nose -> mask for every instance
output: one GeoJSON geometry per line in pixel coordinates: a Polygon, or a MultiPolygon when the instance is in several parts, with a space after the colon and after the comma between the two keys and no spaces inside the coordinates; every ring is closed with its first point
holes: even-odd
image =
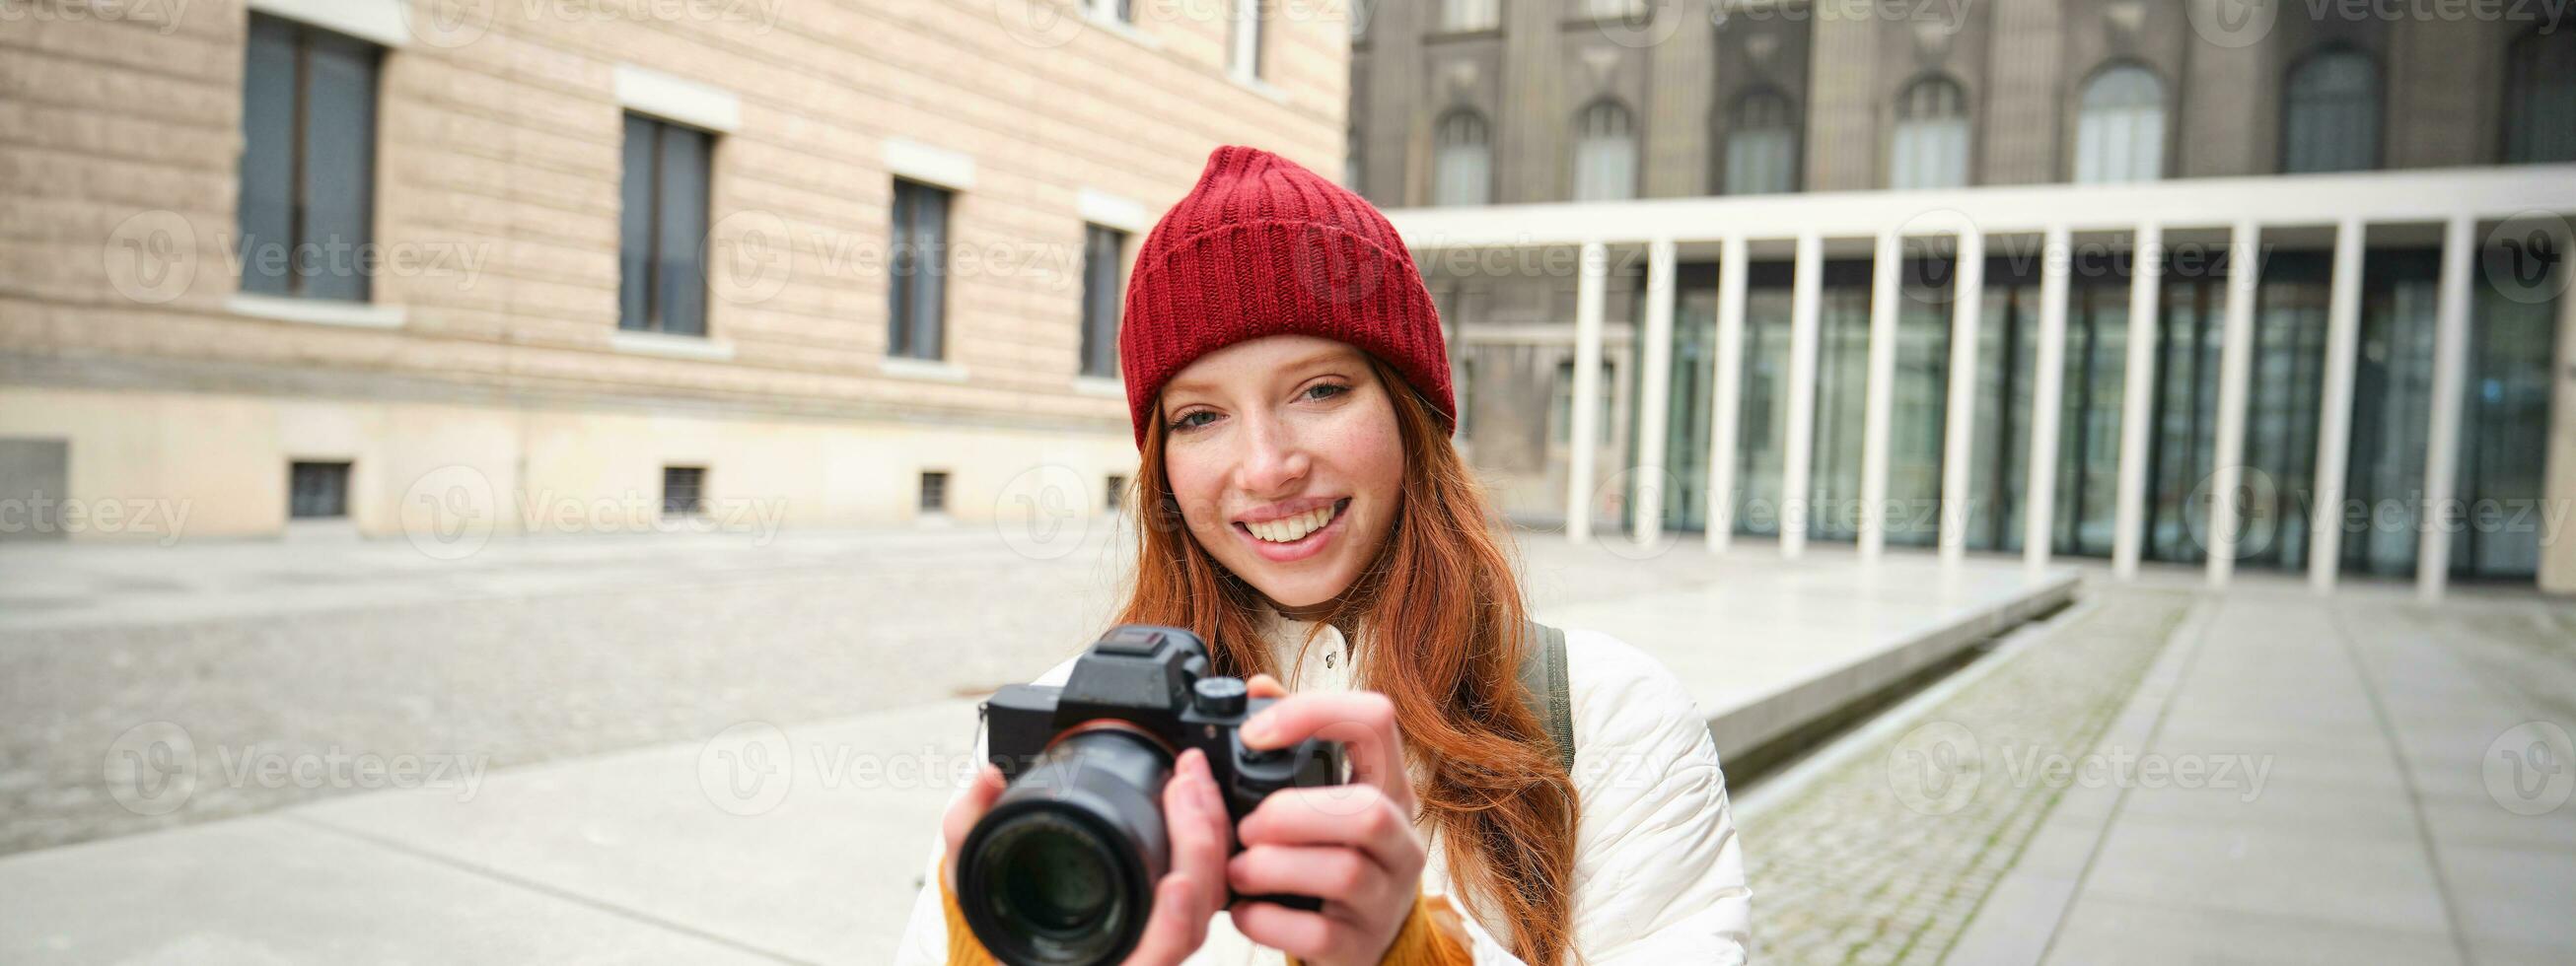
{"type": "Polygon", "coordinates": [[[1283,496],[1309,474],[1313,461],[1295,430],[1284,422],[1265,414],[1244,417],[1248,432],[1241,435],[1246,447],[1237,465],[1236,486],[1256,498],[1283,496]]]}

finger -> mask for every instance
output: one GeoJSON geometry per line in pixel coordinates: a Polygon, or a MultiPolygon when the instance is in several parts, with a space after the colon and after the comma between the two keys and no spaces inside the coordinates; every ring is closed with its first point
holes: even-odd
{"type": "Polygon", "coordinates": [[[1377,692],[1304,692],[1283,697],[1248,720],[1241,732],[1246,745],[1259,749],[1281,748],[1311,738],[1343,743],[1352,767],[1354,781],[1376,786],[1410,808],[1413,793],[1402,765],[1402,754],[1391,701],[1377,692]]]}
{"type": "Polygon", "coordinates": [[[1008,785],[998,767],[988,764],[977,772],[962,796],[952,803],[943,818],[943,834],[945,850],[942,866],[943,877],[953,891],[954,885],[954,858],[972,828],[989,810],[1008,785]]]}
{"type": "Polygon", "coordinates": [[[1289,692],[1277,679],[1266,673],[1254,675],[1247,684],[1248,695],[1253,698],[1277,698],[1286,696],[1289,692]]]}
{"type": "Polygon", "coordinates": [[[1303,846],[1263,845],[1250,847],[1227,861],[1228,882],[1236,893],[1248,895],[1287,894],[1310,896],[1357,909],[1382,908],[1393,881],[1387,871],[1361,850],[1340,846],[1303,846]]]}
{"type": "Polygon", "coordinates": [[[1337,947],[1348,944],[1343,938],[1350,927],[1320,913],[1294,909],[1268,902],[1238,902],[1230,910],[1232,924],[1237,931],[1255,942],[1309,962],[1330,960],[1337,947]]]}
{"type": "Polygon", "coordinates": [[[1235,830],[1247,849],[1262,846],[1334,846],[1360,849],[1385,871],[1404,877],[1417,873],[1423,862],[1423,848],[1410,826],[1410,817],[1372,786],[1349,785],[1284,789],[1268,796],[1235,830]]]}
{"type": "Polygon", "coordinates": [[[1138,945],[1125,962],[1131,966],[1163,966],[1179,963],[1202,945],[1208,916],[1182,910],[1200,901],[1201,886],[1188,875],[1178,872],[1166,875],[1156,890],[1154,909],[1138,945]]]}
{"type": "MultiPolygon", "coordinates": [[[[1171,873],[1187,875],[1202,883],[1222,881],[1229,831],[1220,806],[1211,807],[1215,797],[1214,784],[1203,755],[1197,748],[1185,751],[1176,764],[1174,774],[1164,790],[1164,806],[1172,858],[1171,873]]],[[[1212,914],[1216,903],[1197,901],[1201,914],[1212,914]]]]}

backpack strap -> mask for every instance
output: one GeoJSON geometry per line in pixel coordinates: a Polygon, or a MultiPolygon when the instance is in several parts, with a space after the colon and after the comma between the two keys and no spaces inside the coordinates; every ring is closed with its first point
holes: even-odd
{"type": "Polygon", "coordinates": [[[1524,628],[1525,648],[1519,674],[1525,704],[1557,746],[1559,764],[1570,778],[1573,774],[1575,752],[1565,640],[1561,629],[1529,621],[1524,628]]]}

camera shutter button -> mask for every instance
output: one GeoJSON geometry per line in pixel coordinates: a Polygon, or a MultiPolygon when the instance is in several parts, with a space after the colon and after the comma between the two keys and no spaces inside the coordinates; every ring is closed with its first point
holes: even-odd
{"type": "Polygon", "coordinates": [[[1247,705],[1248,692],[1244,681],[1233,677],[1211,677],[1198,680],[1193,687],[1195,708],[1202,714],[1211,717],[1231,717],[1242,714],[1247,705]]]}

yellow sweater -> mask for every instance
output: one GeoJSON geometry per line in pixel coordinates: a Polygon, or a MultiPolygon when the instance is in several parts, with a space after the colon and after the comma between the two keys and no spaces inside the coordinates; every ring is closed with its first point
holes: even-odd
{"type": "MultiPolygon", "coordinates": [[[[1456,913],[1444,898],[1417,893],[1417,901],[1381,962],[1382,966],[1471,966],[1472,958],[1456,913]]],[[[976,939],[946,882],[941,885],[945,915],[949,966],[991,966],[996,962],[976,939]]],[[[1290,956],[1292,966],[1299,961],[1290,956]]]]}

